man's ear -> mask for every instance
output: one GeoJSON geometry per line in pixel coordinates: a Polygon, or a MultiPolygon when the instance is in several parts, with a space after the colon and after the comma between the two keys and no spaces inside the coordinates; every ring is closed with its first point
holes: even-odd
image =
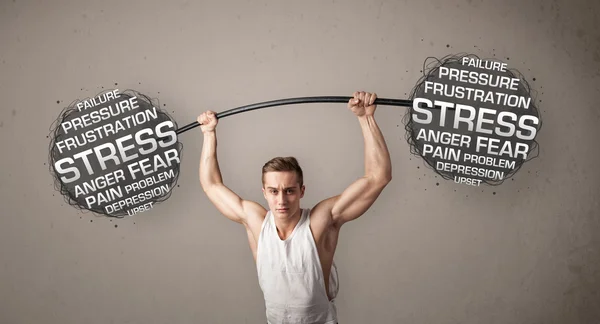
{"type": "Polygon", "coordinates": [[[305,185],[302,185],[301,190],[301,197],[299,198],[303,198],[305,191],[305,185]]]}

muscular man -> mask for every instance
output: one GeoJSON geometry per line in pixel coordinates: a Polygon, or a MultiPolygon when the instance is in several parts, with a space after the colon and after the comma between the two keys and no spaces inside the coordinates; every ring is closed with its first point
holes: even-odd
{"type": "Polygon", "coordinates": [[[215,130],[218,122],[213,111],[205,111],[198,118],[204,137],[199,170],[201,186],[209,199],[221,213],[231,220],[244,225],[256,265],[259,283],[265,299],[267,323],[272,324],[288,323],[337,324],[337,313],[335,302],[338,290],[337,270],[334,257],[340,231],[342,225],[359,217],[367,211],[390,181],[392,176],[390,156],[383,136],[374,118],[376,93],[355,92],[347,107],[357,116],[364,138],[365,162],[365,174],[354,182],[340,194],[323,200],[311,208],[302,208],[299,203],[305,192],[302,169],[294,157],[276,157],[267,162],[262,169],[263,194],[268,206],[268,210],[258,203],[241,198],[223,183],[216,154],[217,142],[215,130]]]}

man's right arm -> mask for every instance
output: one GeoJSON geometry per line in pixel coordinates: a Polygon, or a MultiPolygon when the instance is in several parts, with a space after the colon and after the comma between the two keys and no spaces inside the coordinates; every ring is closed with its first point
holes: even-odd
{"type": "Polygon", "coordinates": [[[260,204],[250,201],[244,200],[226,186],[223,183],[217,157],[217,139],[215,127],[217,122],[214,113],[209,111],[201,115],[198,120],[201,125],[204,138],[199,168],[199,175],[201,184],[204,191],[209,199],[221,213],[231,220],[241,224],[247,224],[248,215],[257,214],[266,214],[266,210],[260,204]]]}

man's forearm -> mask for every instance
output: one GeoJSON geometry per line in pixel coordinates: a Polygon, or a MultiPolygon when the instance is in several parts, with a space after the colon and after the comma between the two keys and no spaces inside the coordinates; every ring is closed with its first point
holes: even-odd
{"type": "Polygon", "coordinates": [[[201,184],[204,190],[208,190],[212,185],[222,183],[222,178],[217,159],[217,144],[216,131],[204,133],[204,137],[199,169],[200,179],[201,184]]]}
{"type": "Polygon", "coordinates": [[[365,151],[365,175],[371,177],[382,180],[390,181],[392,175],[390,155],[384,138],[375,120],[374,116],[365,116],[358,117],[361,127],[364,139],[365,151]]]}

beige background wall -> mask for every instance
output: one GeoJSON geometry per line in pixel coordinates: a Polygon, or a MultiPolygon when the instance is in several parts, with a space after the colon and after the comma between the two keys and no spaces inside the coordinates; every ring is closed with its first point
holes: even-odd
{"type": "MultiPolygon", "coordinates": [[[[600,322],[599,153],[600,9],[597,1],[435,1],[49,1],[3,0],[0,5],[0,142],[2,148],[0,194],[0,323],[94,324],[121,323],[265,323],[264,304],[243,228],[219,215],[203,194],[197,176],[202,135],[198,127],[179,136],[184,145],[181,177],[172,197],[149,212],[118,221],[77,212],[54,191],[47,165],[49,127],[63,107],[74,100],[90,97],[107,88],[132,88],[159,99],[182,126],[207,109],[222,111],[251,103],[300,96],[350,96],[354,90],[376,91],[380,97],[403,99],[415,83],[425,57],[465,52],[508,60],[509,66],[522,71],[538,92],[544,125],[538,138],[541,148],[540,157],[525,164],[513,179],[498,187],[468,187],[441,180],[409,154],[401,122],[405,108],[380,106],[375,114],[392,154],[394,179],[368,213],[343,229],[336,258],[340,271],[341,288],[338,302],[340,323],[468,323],[479,324],[596,323],[600,322]]],[[[295,155],[304,167],[307,190],[303,206],[339,193],[363,171],[362,138],[357,120],[342,104],[312,104],[264,109],[224,118],[218,127],[219,155],[225,182],[242,196],[264,203],[260,190],[260,166],[275,155],[295,155]]]]}

